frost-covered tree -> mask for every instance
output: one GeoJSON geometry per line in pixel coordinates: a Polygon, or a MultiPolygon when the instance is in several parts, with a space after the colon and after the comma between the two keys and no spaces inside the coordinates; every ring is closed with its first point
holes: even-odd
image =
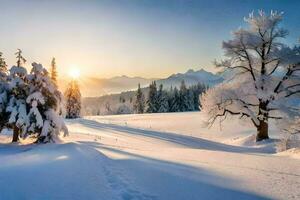
{"type": "Polygon", "coordinates": [[[79,86],[77,81],[73,79],[69,84],[65,92],[66,106],[66,118],[71,118],[69,119],[81,117],[80,116],[81,106],[81,95],[79,86]]]}
{"type": "Polygon", "coordinates": [[[144,113],[145,109],[145,98],[140,86],[140,84],[138,84],[138,88],[136,92],[136,99],[134,105],[134,112],[139,114],[140,113],[144,113]]]}
{"type": "Polygon", "coordinates": [[[157,92],[156,82],[154,81],[150,84],[149,89],[149,93],[147,103],[148,107],[147,108],[147,112],[150,113],[156,113],[158,110],[157,92]]]}
{"type": "Polygon", "coordinates": [[[50,75],[53,82],[57,85],[57,75],[58,77],[57,69],[56,60],[53,56],[51,63],[50,75]]]}
{"type": "Polygon", "coordinates": [[[201,99],[203,111],[208,115],[208,124],[213,124],[217,118],[226,118],[227,115],[237,115],[241,118],[248,118],[257,129],[257,141],[268,139],[269,137],[268,131],[270,119],[282,119],[297,113],[293,107],[293,102],[299,101],[300,85],[300,47],[296,46],[292,48],[282,43],[282,39],[287,35],[287,31],[279,26],[282,19],[282,13],[274,12],[267,14],[263,11],[259,11],[258,15],[250,14],[245,20],[248,26],[247,28],[241,28],[234,32],[232,39],[223,43],[226,59],[216,63],[216,66],[224,69],[231,70],[234,75],[232,80],[208,91],[201,99]]]}

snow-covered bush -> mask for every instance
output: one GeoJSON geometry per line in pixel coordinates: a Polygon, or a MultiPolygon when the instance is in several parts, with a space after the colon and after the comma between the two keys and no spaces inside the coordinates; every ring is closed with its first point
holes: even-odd
{"type": "Polygon", "coordinates": [[[129,114],[133,113],[131,109],[126,105],[124,104],[122,104],[117,108],[116,113],[117,114],[129,114]]]}
{"type": "Polygon", "coordinates": [[[247,29],[240,28],[233,33],[233,39],[223,42],[223,48],[225,52],[226,59],[220,62],[216,62],[216,66],[226,70],[231,70],[233,74],[232,80],[208,91],[201,99],[203,111],[208,115],[207,124],[213,124],[217,118],[225,119],[227,115],[236,115],[242,118],[248,118],[257,130],[257,141],[269,138],[268,129],[270,119],[280,120],[286,118],[292,118],[298,114],[294,107],[295,102],[299,102],[300,88],[300,47],[296,46],[292,48],[282,43],[282,39],[287,35],[287,31],[279,26],[282,19],[282,13],[272,12],[268,15],[261,10],[258,15],[251,14],[244,20],[249,24],[247,29]]]}

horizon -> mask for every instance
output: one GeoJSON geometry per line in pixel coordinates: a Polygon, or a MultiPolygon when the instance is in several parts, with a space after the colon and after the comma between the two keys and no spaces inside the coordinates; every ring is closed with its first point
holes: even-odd
{"type": "Polygon", "coordinates": [[[230,38],[232,31],[245,24],[242,18],[255,10],[262,9],[266,11],[276,10],[285,12],[282,25],[290,31],[285,43],[294,44],[298,40],[300,33],[300,28],[295,26],[300,15],[296,8],[300,6],[300,1],[272,1],[268,0],[260,1],[230,1],[195,1],[129,1],[125,0],[111,2],[106,0],[85,2],[79,1],[31,1],[1,1],[3,18],[0,22],[3,31],[0,32],[1,51],[9,66],[15,63],[14,53],[18,47],[22,49],[24,57],[28,60],[26,67],[35,62],[41,63],[47,68],[49,68],[52,57],[56,57],[59,75],[64,78],[73,68],[79,69],[81,77],[109,78],[125,75],[130,77],[157,78],[164,78],[179,72],[185,73],[188,69],[198,70],[202,68],[210,72],[217,72],[211,61],[222,58],[223,52],[221,47],[222,41],[230,38]]]}

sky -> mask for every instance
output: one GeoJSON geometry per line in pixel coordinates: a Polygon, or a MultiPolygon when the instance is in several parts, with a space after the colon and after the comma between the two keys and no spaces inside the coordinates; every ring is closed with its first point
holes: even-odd
{"type": "Polygon", "coordinates": [[[243,18],[251,12],[260,9],[267,11],[276,10],[285,12],[282,25],[289,30],[290,34],[286,40],[287,44],[295,44],[300,36],[300,1],[296,0],[159,0],[100,0],[96,1],[90,0],[86,1],[82,0],[17,0],[4,1],[0,0],[1,10],[0,27],[0,49],[10,66],[16,62],[14,53],[18,47],[23,50],[24,56],[28,60],[27,67],[29,68],[31,62],[38,62],[48,67],[53,56],[57,61],[59,74],[63,77],[72,69],[77,68],[83,76],[90,76],[102,78],[107,78],[120,75],[139,76],[150,78],[163,78],[175,73],[193,69],[197,70],[203,68],[209,71],[216,71],[211,61],[222,58],[222,41],[229,39],[233,30],[245,25],[243,18]]]}

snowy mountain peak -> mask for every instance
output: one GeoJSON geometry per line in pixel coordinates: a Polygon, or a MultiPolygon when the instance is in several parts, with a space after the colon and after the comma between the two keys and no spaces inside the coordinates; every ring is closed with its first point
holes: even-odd
{"type": "Polygon", "coordinates": [[[192,69],[189,69],[186,73],[187,74],[193,73],[196,72],[192,69]]]}
{"type": "Polygon", "coordinates": [[[196,71],[192,69],[187,70],[185,73],[180,73],[174,74],[165,79],[162,79],[157,82],[160,84],[162,84],[166,87],[174,86],[178,86],[180,85],[182,80],[184,80],[187,85],[193,85],[199,83],[199,82],[202,83],[212,86],[222,82],[223,80],[224,79],[220,76],[207,71],[202,68],[201,70],[196,71]]]}

